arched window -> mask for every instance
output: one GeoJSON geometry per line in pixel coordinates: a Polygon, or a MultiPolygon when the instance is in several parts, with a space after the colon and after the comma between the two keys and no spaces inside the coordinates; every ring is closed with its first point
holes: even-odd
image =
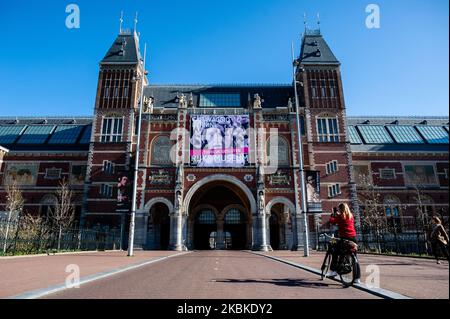
{"type": "Polygon", "coordinates": [[[388,224],[389,227],[393,230],[397,232],[401,232],[402,230],[402,225],[401,214],[400,209],[401,203],[398,197],[391,195],[387,195],[384,199],[383,203],[385,208],[385,212],[388,224]]]}
{"type": "Polygon", "coordinates": [[[197,216],[197,223],[200,224],[214,224],[216,223],[216,219],[215,215],[212,210],[202,210],[197,216]]]}
{"type": "Polygon", "coordinates": [[[152,159],[151,164],[158,165],[168,165],[172,164],[172,162],[170,156],[170,152],[171,150],[172,144],[168,136],[160,136],[156,138],[153,140],[151,156],[152,159]]]}
{"type": "MultiPolygon", "coordinates": [[[[278,145],[278,160],[277,158],[278,165],[283,166],[287,166],[290,164],[289,159],[289,145],[288,141],[284,138],[279,136],[275,137],[272,137],[277,139],[278,145]]],[[[273,164],[274,163],[270,163],[271,157],[270,159],[271,153],[271,139],[273,138],[269,138],[267,144],[267,156],[268,154],[269,165],[273,164]]]]}
{"type": "Polygon", "coordinates": [[[231,208],[225,215],[225,224],[240,224],[244,223],[244,219],[243,215],[238,209],[234,208],[231,208]]]}
{"type": "Polygon", "coordinates": [[[55,195],[51,194],[48,194],[43,196],[40,202],[40,214],[43,218],[47,219],[51,217],[55,210],[58,201],[55,195]]]}

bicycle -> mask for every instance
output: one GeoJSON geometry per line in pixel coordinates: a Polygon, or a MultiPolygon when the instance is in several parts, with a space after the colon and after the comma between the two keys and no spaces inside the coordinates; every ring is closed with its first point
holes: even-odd
{"type": "Polygon", "coordinates": [[[358,259],[356,255],[357,248],[357,244],[349,240],[343,239],[323,234],[330,239],[327,250],[321,269],[321,280],[325,280],[324,279],[329,270],[332,258],[332,256],[336,249],[340,249],[337,262],[336,272],[340,277],[342,283],[344,287],[348,287],[352,286],[354,282],[357,278],[358,273],[359,265],[358,259]]]}

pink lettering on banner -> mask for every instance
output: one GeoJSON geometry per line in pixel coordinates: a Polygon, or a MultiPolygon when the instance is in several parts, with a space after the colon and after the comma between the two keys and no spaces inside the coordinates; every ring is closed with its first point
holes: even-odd
{"type": "Polygon", "coordinates": [[[249,148],[248,150],[248,146],[243,148],[235,148],[237,149],[232,148],[218,149],[198,150],[190,150],[190,155],[193,156],[215,155],[239,154],[248,154],[249,148]]]}

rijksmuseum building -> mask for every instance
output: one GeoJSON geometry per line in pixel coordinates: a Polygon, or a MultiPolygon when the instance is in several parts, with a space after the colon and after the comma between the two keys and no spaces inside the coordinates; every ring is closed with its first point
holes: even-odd
{"type": "MultiPolygon", "coordinates": [[[[26,213],[46,215],[57,203],[55,193],[62,178],[68,180],[75,195],[76,218],[79,227],[88,228],[100,227],[121,230],[125,239],[129,227],[134,168],[139,122],[140,126],[140,146],[137,184],[135,246],[144,249],[296,249],[304,247],[306,226],[312,241],[315,233],[329,228],[328,220],[333,208],[342,202],[348,203],[354,211],[358,230],[364,217],[364,202],[359,195],[361,179],[368,180],[384,209],[386,219],[399,219],[399,223],[416,217],[418,205],[425,210],[428,217],[438,213],[448,224],[449,140],[449,117],[353,117],[347,116],[340,64],[319,30],[305,30],[295,69],[298,111],[293,83],[262,85],[235,84],[227,85],[154,85],[145,72],[137,34],[123,30],[116,38],[100,63],[93,117],[0,118],[0,209],[4,215],[6,198],[5,186],[15,180],[23,191],[26,213]],[[300,173],[299,140],[302,144],[305,182],[303,187],[300,173]],[[143,91],[141,119],[139,113],[141,91],[143,91]],[[306,205],[302,204],[302,190],[305,190],[306,205]]],[[[408,227],[400,227],[397,231],[408,232],[408,227]]]]}

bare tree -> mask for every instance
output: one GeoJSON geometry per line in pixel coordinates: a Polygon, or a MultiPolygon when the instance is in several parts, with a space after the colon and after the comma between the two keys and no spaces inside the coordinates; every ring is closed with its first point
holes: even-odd
{"type": "Polygon", "coordinates": [[[60,186],[56,193],[58,200],[58,202],[55,208],[51,213],[51,217],[54,224],[58,229],[58,252],[61,248],[61,242],[62,232],[67,229],[71,226],[74,220],[75,212],[72,202],[73,197],[73,193],[70,189],[67,182],[64,178],[60,183],[60,186]]]}
{"type": "Polygon", "coordinates": [[[408,187],[412,188],[414,192],[413,200],[416,204],[415,208],[416,216],[416,227],[419,228],[419,225],[425,237],[424,239],[425,249],[428,252],[428,241],[430,229],[429,228],[429,219],[430,217],[426,208],[430,203],[428,200],[429,197],[424,193],[425,186],[423,178],[416,174],[408,174],[407,179],[408,183],[408,187]],[[417,223],[420,222],[420,224],[417,223]]]}
{"type": "Polygon", "coordinates": [[[378,246],[378,250],[381,251],[379,239],[380,234],[382,229],[386,227],[386,218],[384,208],[381,201],[381,196],[374,185],[370,176],[366,175],[359,175],[358,184],[358,200],[360,203],[360,207],[364,207],[364,211],[360,215],[361,223],[364,229],[375,230],[377,241],[378,246]]]}
{"type": "Polygon", "coordinates": [[[16,181],[13,181],[12,184],[6,186],[6,209],[8,212],[7,226],[4,238],[5,238],[3,248],[3,253],[6,253],[7,247],[8,238],[10,229],[10,225],[13,220],[17,220],[17,218],[21,213],[23,211],[24,201],[21,190],[19,188],[16,181]]]}

